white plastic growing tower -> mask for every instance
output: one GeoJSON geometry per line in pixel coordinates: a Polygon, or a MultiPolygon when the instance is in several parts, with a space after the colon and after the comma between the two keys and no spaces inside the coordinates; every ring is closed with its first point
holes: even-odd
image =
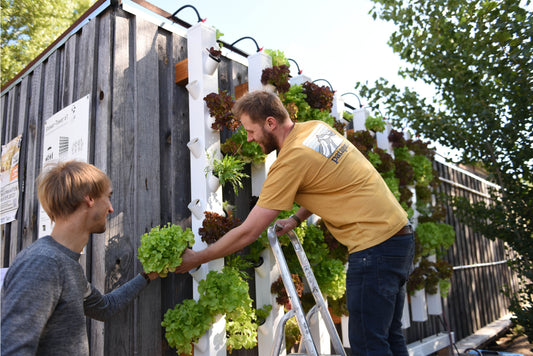
{"type": "MultiPolygon", "coordinates": [[[[188,145],[191,150],[190,164],[191,170],[191,202],[188,207],[191,211],[192,230],[195,234],[195,243],[192,250],[201,250],[207,246],[201,239],[198,232],[204,218],[204,211],[210,211],[222,214],[222,191],[219,185],[208,184],[209,174],[206,178],[205,168],[211,163],[209,157],[220,157],[220,132],[211,129],[211,118],[204,100],[204,96],[212,92],[218,93],[218,71],[209,67],[210,58],[207,49],[211,47],[218,48],[215,29],[202,23],[198,23],[187,30],[188,60],[189,119],[190,141],[188,145]]],[[[195,345],[193,353],[197,356],[226,356],[225,331],[225,320],[222,316],[212,327],[195,345]]],[[[194,299],[198,300],[199,295],[197,289],[199,280],[204,279],[209,270],[221,270],[224,264],[224,259],[218,259],[201,266],[199,270],[193,273],[193,293],[194,299]]]]}
{"type": "MultiPolygon", "coordinates": [[[[272,310],[266,321],[258,328],[258,352],[259,356],[270,356],[272,347],[274,343],[274,332],[283,314],[283,307],[277,304],[274,296],[270,290],[272,283],[277,280],[280,275],[275,259],[270,248],[266,248],[261,254],[263,262],[256,270],[255,278],[256,294],[256,302],[257,308],[261,308],[266,305],[272,305],[272,310]]],[[[256,90],[262,90],[263,86],[261,82],[262,70],[272,66],[272,58],[264,52],[260,51],[253,54],[248,57],[248,87],[250,92],[256,90]]],[[[270,167],[276,158],[276,153],[272,152],[267,157],[264,164],[252,164],[252,195],[259,196],[260,193],[270,167]]]]}

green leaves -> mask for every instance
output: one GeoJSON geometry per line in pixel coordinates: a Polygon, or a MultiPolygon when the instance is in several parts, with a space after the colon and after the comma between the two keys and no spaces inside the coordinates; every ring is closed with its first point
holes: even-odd
{"type": "Polygon", "coordinates": [[[243,172],[245,164],[245,162],[240,160],[236,157],[231,155],[225,155],[222,159],[212,158],[212,165],[206,167],[206,174],[211,171],[213,175],[217,177],[221,185],[223,186],[227,183],[230,183],[236,195],[238,194],[238,189],[243,187],[242,180],[243,178],[247,178],[250,176],[243,172]]]}
{"type": "Polygon", "coordinates": [[[421,255],[436,254],[439,256],[443,254],[445,250],[449,248],[453,243],[455,239],[455,232],[452,226],[447,224],[441,223],[426,222],[418,224],[415,231],[416,236],[420,243],[422,249],[421,251],[421,255]]]}
{"type": "Polygon", "coordinates": [[[164,228],[155,227],[148,233],[144,234],[141,238],[141,245],[138,249],[138,257],[143,266],[145,272],[155,272],[159,273],[161,277],[166,277],[168,272],[173,272],[176,267],[180,265],[182,261],[181,256],[185,249],[194,243],[194,235],[190,229],[182,230],[181,226],[168,223],[164,228]]]}
{"type": "Polygon", "coordinates": [[[247,134],[243,126],[240,126],[239,129],[234,132],[232,136],[227,139],[221,146],[221,152],[226,155],[229,154],[246,163],[252,163],[259,164],[265,161],[266,157],[261,148],[256,142],[253,141],[247,142],[247,134]]]}
{"type": "MultiPolygon", "coordinates": [[[[225,266],[221,272],[210,271],[204,280],[200,281],[198,285],[199,299],[196,301],[189,299],[166,312],[162,324],[165,329],[165,336],[170,346],[176,349],[178,353],[192,354],[192,343],[196,342],[211,326],[219,315],[226,314],[226,328],[227,338],[226,345],[229,351],[242,348],[254,348],[257,344],[257,321],[256,311],[252,308],[253,303],[248,292],[248,285],[241,275],[240,271],[236,268],[225,266]]],[[[267,307],[259,314],[266,317],[270,311],[267,307]]]]}
{"type": "Polygon", "coordinates": [[[177,353],[192,354],[192,342],[198,342],[199,338],[206,333],[214,322],[215,318],[209,311],[200,304],[191,299],[187,299],[173,309],[170,309],[165,313],[163,321],[161,324],[165,329],[165,337],[170,347],[176,348],[177,353]]]}
{"type": "Polygon", "coordinates": [[[64,31],[75,22],[78,17],[90,7],[92,0],[42,0],[38,1],[26,0],[1,0],[1,40],[0,44],[1,54],[1,82],[3,86],[36,57],[64,31]]]}

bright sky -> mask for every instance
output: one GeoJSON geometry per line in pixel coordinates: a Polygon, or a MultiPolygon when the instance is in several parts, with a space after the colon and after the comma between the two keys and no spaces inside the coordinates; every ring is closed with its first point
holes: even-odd
{"type": "MultiPolygon", "coordinates": [[[[338,93],[355,92],[354,85],[359,81],[373,82],[380,77],[399,83],[397,72],[401,61],[387,44],[387,40],[394,29],[394,25],[378,20],[374,21],[368,13],[374,4],[369,0],[332,0],[328,1],[308,0],[273,0],[265,1],[235,0],[224,1],[216,0],[191,0],[187,1],[147,0],[169,13],[173,13],[184,5],[191,5],[195,7],[207,25],[214,27],[224,34],[220,39],[230,44],[242,37],[247,36],[253,37],[261,48],[283,51],[286,57],[295,60],[304,74],[313,80],[326,79],[338,93]]],[[[197,23],[197,16],[192,8],[185,8],[176,16],[191,24],[197,23]]],[[[256,47],[252,40],[243,40],[235,46],[248,53],[255,53],[256,47]]],[[[358,104],[357,99],[352,94],[342,98],[354,107],[358,104]]],[[[297,75],[295,63],[290,62],[292,75],[297,75]]],[[[318,85],[328,85],[323,80],[318,85]]]]}

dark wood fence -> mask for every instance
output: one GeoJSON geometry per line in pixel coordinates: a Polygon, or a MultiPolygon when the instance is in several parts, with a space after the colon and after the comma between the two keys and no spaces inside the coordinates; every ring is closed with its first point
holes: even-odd
{"type": "MultiPolygon", "coordinates": [[[[453,331],[457,340],[463,339],[488,324],[508,314],[509,299],[502,292],[503,286],[509,286],[512,291],[516,288],[518,281],[515,275],[506,264],[508,253],[503,242],[490,240],[476,233],[470,228],[460,222],[451,207],[447,207],[447,214],[446,223],[452,225],[456,233],[455,242],[444,257],[454,268],[449,295],[443,299],[443,316],[428,316],[428,322],[412,322],[410,328],[406,330],[408,342],[417,341],[440,332],[453,331]]],[[[451,196],[459,196],[468,198],[471,202],[483,201],[490,202],[489,189],[496,186],[469,172],[452,165],[436,161],[435,167],[442,181],[438,191],[451,196]]]]}
{"type": "MultiPolygon", "coordinates": [[[[90,95],[90,162],[107,172],[113,182],[113,204],[115,212],[110,218],[107,233],[93,236],[81,262],[87,272],[88,279],[101,290],[107,292],[131,279],[142,268],[136,257],[140,236],[155,226],[171,222],[185,227],[190,226],[190,172],[189,151],[186,145],[189,139],[188,94],[185,88],[174,83],[174,64],[186,58],[187,44],[185,38],[122,10],[120,6],[108,7],[33,66],[17,81],[1,93],[1,143],[5,144],[19,134],[23,134],[19,175],[20,200],[16,220],[1,226],[1,248],[0,263],[7,268],[19,251],[37,239],[37,218],[39,206],[36,196],[35,178],[41,170],[42,160],[43,122],[55,113],[84,96],[90,95]]],[[[173,275],[150,284],[133,305],[106,323],[88,321],[91,355],[171,355],[175,354],[166,344],[160,322],[167,309],[192,296],[191,277],[187,275],[173,275]]],[[[450,296],[444,300],[445,312],[451,329],[461,338],[505,314],[508,303],[498,289],[513,279],[504,263],[489,266],[458,269],[454,274],[450,296]]],[[[447,258],[455,266],[461,266],[502,261],[506,258],[503,245],[477,236],[456,221],[451,213],[448,221],[456,227],[457,239],[447,258]]],[[[473,199],[479,198],[479,194],[466,191],[457,183],[485,193],[484,183],[440,163],[439,174],[454,183],[443,183],[442,190],[454,194],[472,194],[473,199]]],[[[218,71],[220,88],[233,94],[237,85],[247,82],[247,67],[224,57],[218,71]]],[[[439,320],[431,320],[408,328],[408,339],[415,340],[444,329],[439,320]]],[[[238,199],[240,219],[246,217],[253,200],[249,180],[238,199]]],[[[236,351],[235,354],[258,354],[253,351],[236,351]]],[[[224,195],[233,194],[225,189],[224,195]]]]}

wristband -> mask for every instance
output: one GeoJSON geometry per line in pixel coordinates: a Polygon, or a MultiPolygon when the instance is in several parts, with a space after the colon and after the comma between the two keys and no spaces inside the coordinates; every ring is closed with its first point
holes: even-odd
{"type": "Polygon", "coordinates": [[[302,222],[301,219],[297,216],[293,214],[294,215],[292,215],[289,217],[296,221],[297,225],[296,224],[297,228],[302,222]]]}
{"type": "Polygon", "coordinates": [[[147,273],[143,272],[140,272],[140,275],[144,277],[148,284],[151,282],[151,281],[147,273]]]}

